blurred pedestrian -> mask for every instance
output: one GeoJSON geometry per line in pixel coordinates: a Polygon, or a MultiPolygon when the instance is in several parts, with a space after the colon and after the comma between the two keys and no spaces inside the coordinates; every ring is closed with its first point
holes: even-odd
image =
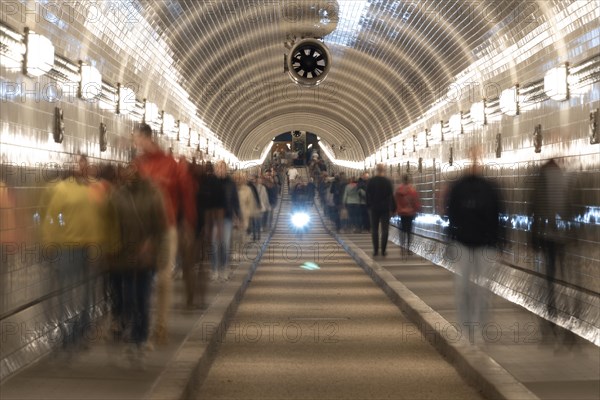
{"type": "Polygon", "coordinates": [[[336,175],[334,179],[331,183],[329,191],[331,195],[330,205],[330,209],[331,217],[335,224],[336,232],[340,232],[342,228],[343,224],[343,214],[346,213],[342,211],[343,207],[343,196],[346,184],[345,175],[344,173],[339,173],[341,174],[336,175]]]}
{"type": "Polygon", "coordinates": [[[241,215],[239,220],[238,229],[240,233],[240,249],[244,246],[251,223],[252,219],[257,212],[257,204],[253,193],[247,182],[247,177],[245,173],[241,172],[236,174],[235,179],[237,187],[240,206],[241,215]]]}
{"type": "Polygon", "coordinates": [[[347,185],[346,185],[343,196],[343,204],[347,211],[349,222],[347,228],[352,228],[354,231],[354,233],[360,232],[362,224],[360,220],[360,201],[361,201],[359,192],[360,188],[358,187],[356,179],[352,177],[347,185]]]}
{"type": "MultiPolygon", "coordinates": [[[[196,272],[196,243],[195,230],[197,222],[197,207],[192,207],[193,212],[185,214],[183,207],[178,207],[177,223],[178,227],[178,242],[179,262],[183,277],[186,298],[185,303],[187,308],[194,308],[194,297],[198,275],[196,272]]],[[[193,166],[189,163],[185,157],[181,156],[178,163],[178,178],[180,194],[180,198],[191,198],[196,199],[197,191],[197,181],[194,176],[193,166]]]]}
{"type": "Polygon", "coordinates": [[[271,212],[271,205],[266,182],[265,178],[259,176],[256,180],[256,186],[259,196],[261,208],[261,231],[266,232],[270,227],[268,226],[269,220],[269,215],[271,212]]]}
{"type": "MultiPolygon", "coordinates": [[[[472,327],[482,326],[486,323],[488,294],[487,289],[479,287],[489,275],[492,260],[496,250],[494,248],[498,242],[499,230],[500,196],[498,188],[490,181],[482,176],[478,150],[471,149],[472,164],[466,174],[453,184],[449,192],[447,206],[450,228],[450,235],[457,250],[456,259],[456,277],[455,288],[457,305],[461,328],[468,329],[472,327]]],[[[471,344],[474,344],[475,337],[470,337],[471,344]]]]}
{"type": "Polygon", "coordinates": [[[377,256],[380,248],[379,237],[379,229],[381,226],[381,254],[385,257],[387,245],[391,213],[395,207],[394,202],[394,193],[391,181],[385,176],[386,168],[384,164],[378,164],[376,168],[376,176],[370,179],[367,185],[366,195],[367,197],[367,205],[371,214],[371,231],[373,250],[373,256],[377,256]]]}
{"type": "MultiPolygon", "coordinates": [[[[530,211],[532,215],[531,236],[532,245],[536,251],[540,251],[543,255],[545,270],[547,299],[546,308],[547,318],[551,321],[556,321],[558,314],[557,296],[555,292],[556,279],[560,275],[564,280],[568,274],[565,265],[565,251],[569,241],[574,233],[569,227],[574,215],[574,190],[570,187],[568,178],[554,159],[550,159],[541,166],[539,173],[534,180],[530,211]]],[[[546,339],[553,339],[561,331],[556,329],[556,325],[552,322],[545,325],[542,332],[546,339]]],[[[564,307],[570,306],[574,310],[578,305],[568,304],[559,304],[564,307]]]]}
{"type": "Polygon", "coordinates": [[[402,236],[401,243],[402,254],[410,255],[412,252],[410,248],[413,225],[414,220],[421,207],[419,196],[415,188],[410,183],[410,179],[407,173],[402,177],[402,183],[395,191],[396,214],[400,216],[401,222],[401,232],[402,236]]]}
{"type": "Polygon", "coordinates": [[[369,179],[369,174],[365,171],[358,180],[357,185],[359,189],[360,202],[359,206],[361,217],[362,225],[360,230],[370,231],[370,220],[366,197],[366,192],[369,179]]]}
{"type": "Polygon", "coordinates": [[[121,322],[126,338],[133,344],[126,351],[130,361],[134,367],[144,369],[145,344],[148,339],[150,323],[150,304],[152,281],[158,265],[159,253],[167,225],[162,195],[155,185],[147,179],[142,179],[134,166],[123,170],[121,178],[122,184],[112,195],[111,199],[118,227],[117,234],[120,239],[114,270],[120,272],[121,279],[113,283],[113,291],[122,298],[122,317],[121,322]]]}
{"type": "Polygon", "coordinates": [[[247,184],[251,191],[255,200],[256,208],[255,214],[251,217],[249,231],[252,235],[252,241],[259,241],[261,237],[262,206],[261,204],[260,193],[258,189],[257,180],[257,176],[254,174],[248,177],[247,184]]]}
{"type": "Polygon", "coordinates": [[[291,186],[298,176],[299,172],[293,164],[287,171],[286,175],[287,175],[288,190],[290,194],[292,190],[291,186]]]}
{"type": "Polygon", "coordinates": [[[89,347],[83,340],[92,320],[94,307],[94,282],[92,278],[97,269],[100,258],[98,253],[102,254],[102,245],[107,243],[103,216],[100,204],[94,201],[94,196],[89,184],[91,178],[87,176],[87,160],[83,157],[78,164],[78,169],[64,171],[64,179],[49,188],[44,197],[42,236],[44,246],[56,249],[58,256],[48,262],[55,275],[55,290],[59,293],[57,298],[59,312],[58,319],[65,353],[69,358],[76,350],[89,347]],[[76,292],[72,289],[78,286],[82,289],[76,292]]]}
{"type": "MultiPolygon", "coordinates": [[[[153,139],[152,128],[144,122],[135,126],[133,133],[133,139],[137,152],[137,156],[134,162],[141,177],[150,179],[160,190],[165,208],[167,221],[167,227],[158,256],[157,281],[157,312],[154,339],[157,344],[166,344],[168,340],[168,332],[167,319],[171,304],[172,288],[172,273],[175,267],[178,245],[178,235],[177,218],[180,206],[185,217],[182,223],[187,224],[195,219],[196,207],[193,194],[186,185],[190,183],[186,180],[181,180],[182,175],[174,158],[163,151],[153,139]]],[[[193,232],[194,226],[186,226],[182,228],[189,232],[193,232]]]]}
{"type": "Polygon", "coordinates": [[[214,280],[226,281],[229,277],[231,272],[230,265],[230,257],[231,241],[234,219],[239,219],[241,215],[238,193],[236,185],[228,175],[226,162],[220,160],[215,165],[214,198],[212,202],[212,211],[206,221],[208,225],[210,235],[211,251],[211,279],[214,280]]]}

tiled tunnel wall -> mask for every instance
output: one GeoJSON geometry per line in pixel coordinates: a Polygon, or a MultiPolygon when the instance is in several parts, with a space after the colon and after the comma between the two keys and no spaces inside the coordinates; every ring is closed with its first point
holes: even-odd
{"type": "MultiPolygon", "coordinates": [[[[510,70],[489,71],[482,86],[508,88],[518,82],[523,86],[541,80],[548,69],[566,61],[572,66],[593,64],[593,69],[583,90],[573,90],[569,100],[559,101],[542,97],[534,100],[515,117],[500,114],[488,115],[487,126],[473,128],[442,143],[412,152],[410,148],[400,163],[391,167],[392,176],[397,183],[408,170],[422,198],[424,214],[444,215],[443,200],[446,190],[469,165],[469,149],[476,145],[481,149],[485,175],[501,188],[504,213],[516,223],[506,225],[503,261],[530,271],[544,272],[543,261],[532,251],[527,226],[518,220],[528,215],[533,181],[540,165],[554,157],[569,176],[574,201],[572,205],[578,221],[573,232],[573,241],[567,246],[565,264],[560,279],[598,295],[600,291],[600,144],[590,144],[590,113],[600,108],[600,29],[584,25],[567,33],[563,41],[544,51],[530,53],[527,59],[510,70]],[[539,154],[534,151],[533,136],[535,127],[539,123],[542,128],[543,145],[539,154]],[[496,157],[496,134],[501,134],[501,157],[496,157]],[[417,169],[419,157],[422,165],[421,172],[417,169]],[[453,163],[449,163],[451,147],[453,163]]],[[[452,102],[429,119],[424,126],[441,120],[448,121],[450,115],[462,110],[468,111],[473,100],[471,92],[464,91],[457,102],[452,102]]],[[[425,219],[415,225],[416,232],[425,236],[446,240],[441,224],[425,219]]]]}
{"type": "MultiPolygon", "coordinates": [[[[4,62],[0,70],[0,133],[0,320],[2,339],[0,350],[0,379],[7,377],[45,354],[60,343],[58,331],[60,309],[66,310],[70,316],[81,312],[82,289],[77,287],[69,290],[66,304],[58,304],[57,294],[65,288],[57,287],[56,275],[49,266],[40,237],[44,205],[41,200],[46,189],[57,181],[61,171],[74,168],[80,154],[86,154],[91,165],[126,163],[131,160],[131,131],[135,121],[132,115],[116,115],[113,110],[104,110],[98,101],[88,102],[78,98],[73,88],[78,82],[58,82],[47,75],[36,78],[23,75],[20,69],[5,68],[4,62]],[[63,108],[65,133],[63,143],[54,143],[52,135],[55,107],[63,108]],[[99,126],[102,121],[107,127],[108,146],[105,152],[100,151],[99,126]]],[[[166,68],[162,60],[169,60],[170,55],[160,51],[159,40],[151,37],[153,29],[145,29],[148,44],[143,55],[134,48],[123,45],[123,39],[128,33],[126,24],[117,24],[123,19],[115,19],[105,25],[89,26],[77,10],[65,24],[51,23],[40,16],[2,13],[2,24],[20,33],[26,26],[52,39],[56,54],[76,64],[80,59],[101,69],[103,80],[116,87],[117,82],[134,86],[137,99],[147,98],[182,122],[189,117],[189,104],[183,99],[180,91],[170,83],[177,79],[173,69],[166,68]]],[[[197,153],[196,149],[163,136],[158,139],[162,148],[173,148],[173,153],[210,160],[210,155],[197,153]]],[[[103,281],[95,280],[98,304],[94,312],[102,312],[103,281]]]]}
{"type": "MultiPolygon", "coordinates": [[[[130,132],[133,122],[126,116],[118,116],[75,98],[71,100],[64,98],[58,103],[35,99],[39,94],[6,96],[6,84],[23,83],[28,88],[34,88],[37,81],[43,89],[50,78],[31,79],[16,71],[1,68],[0,76],[3,89],[0,112],[2,168],[0,195],[2,252],[0,266],[0,322],[2,329],[1,377],[7,376],[37,358],[52,347],[52,343],[38,334],[53,323],[57,307],[70,307],[76,312],[78,291],[73,290],[72,305],[54,304],[48,295],[53,289],[52,274],[40,259],[39,252],[26,250],[36,247],[39,236],[38,213],[42,212],[41,195],[53,174],[43,172],[57,164],[73,163],[78,152],[86,153],[94,164],[101,161],[126,162],[130,156],[130,132]],[[53,144],[51,138],[54,108],[57,104],[64,109],[66,135],[63,144],[53,144]],[[108,125],[109,151],[100,153],[98,143],[98,127],[101,121],[108,125]],[[4,244],[19,243],[18,252],[4,244]]],[[[600,173],[600,145],[589,145],[589,113],[600,107],[600,88],[597,69],[592,87],[580,94],[574,93],[569,101],[546,100],[514,117],[502,116],[490,120],[487,126],[469,132],[448,142],[406,154],[399,169],[404,173],[406,161],[410,162],[412,175],[423,199],[425,213],[439,214],[443,190],[452,180],[452,171],[468,159],[467,151],[472,145],[482,144],[484,160],[500,167],[492,169],[494,178],[503,188],[504,204],[509,215],[526,215],[530,175],[535,172],[535,167],[548,158],[557,157],[577,179],[581,202],[578,206],[591,218],[581,226],[577,240],[568,249],[569,273],[565,279],[597,295],[600,291],[600,173]],[[541,153],[534,153],[531,139],[535,124],[541,124],[544,143],[541,153]],[[502,134],[503,157],[495,159],[495,140],[497,132],[502,134]],[[414,170],[420,156],[424,161],[423,173],[414,170]],[[449,149],[453,147],[454,166],[448,167],[449,149]]],[[[133,82],[139,85],[138,97],[162,99],[160,106],[176,114],[182,106],[179,96],[167,88],[163,74],[171,72],[151,68],[152,57],[140,57],[134,50],[119,49],[114,43],[116,35],[126,35],[126,32],[101,32],[102,41],[85,26],[81,18],[65,26],[40,22],[33,28],[51,38],[58,54],[71,60],[93,61],[102,67],[103,79],[113,82],[133,82]]],[[[506,89],[516,82],[538,81],[549,68],[565,61],[577,65],[600,54],[600,32],[594,20],[583,18],[575,21],[561,43],[530,52],[529,56],[509,70],[489,70],[480,78],[479,82],[492,82],[506,89]]],[[[524,230],[515,228],[508,231],[509,242],[504,255],[506,261],[525,269],[537,269],[524,230]]],[[[444,119],[461,109],[466,110],[474,99],[464,94],[460,100],[437,111],[426,123],[444,119]]],[[[436,238],[444,238],[441,227],[433,223],[418,223],[417,233],[436,238]]],[[[25,24],[19,19],[9,16],[2,21],[21,33],[25,24]]],[[[497,34],[524,39],[524,32],[511,32],[508,25],[497,34]]],[[[496,46],[492,38],[481,46],[496,46]]],[[[398,180],[398,167],[391,170],[398,180]]]]}

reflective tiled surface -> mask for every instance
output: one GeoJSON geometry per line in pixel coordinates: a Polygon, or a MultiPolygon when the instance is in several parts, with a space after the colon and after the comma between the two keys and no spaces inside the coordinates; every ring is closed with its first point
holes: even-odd
{"type": "MultiPolygon", "coordinates": [[[[97,66],[106,82],[131,84],[139,101],[145,97],[183,122],[197,113],[240,159],[256,159],[262,148],[276,133],[303,128],[319,135],[336,150],[338,158],[362,161],[398,134],[405,141],[443,119],[446,126],[451,114],[468,111],[472,103],[488,97],[490,109],[496,109],[500,91],[518,83],[538,94],[540,81],[549,69],[567,61],[586,77],[573,86],[569,101],[560,102],[542,97],[523,105],[519,117],[510,117],[494,111],[485,127],[470,127],[461,135],[447,135],[445,142],[406,148],[390,166],[396,180],[408,164],[423,199],[425,214],[440,215],[444,190],[464,164],[469,147],[481,143],[491,176],[502,186],[506,213],[517,221],[528,212],[529,178],[542,161],[556,156],[575,178],[582,213],[578,239],[567,251],[568,269],[561,279],[597,295],[600,285],[600,248],[598,210],[600,206],[600,145],[589,145],[589,112],[600,107],[600,88],[597,61],[600,51],[599,8],[596,1],[503,1],[443,3],[436,0],[412,2],[378,1],[339,1],[337,28],[323,39],[332,52],[334,65],[325,85],[313,90],[299,90],[283,72],[282,58],[286,33],[311,23],[310,18],[298,17],[285,1],[234,2],[178,0],[169,1],[83,2],[63,4],[62,13],[49,14],[44,2],[26,1],[3,2],[2,23],[21,33],[26,26],[50,37],[58,55],[73,62],[80,60],[97,66]],[[533,131],[536,124],[542,124],[543,144],[541,154],[533,151],[533,131]],[[496,134],[501,133],[502,157],[496,159],[496,134]],[[447,94],[448,84],[460,88],[453,98],[447,94]],[[422,159],[422,172],[417,172],[418,158],[422,159]],[[453,166],[449,165],[450,147],[453,152],[453,166]]],[[[33,250],[38,243],[37,217],[44,209],[40,199],[45,186],[56,178],[55,171],[73,163],[77,153],[87,153],[91,161],[127,162],[130,158],[132,118],[103,109],[98,102],[87,103],[74,96],[72,81],[58,86],[52,77],[32,78],[2,64],[0,71],[0,118],[2,259],[0,263],[0,315],[7,315],[42,299],[52,287],[48,273],[33,250]],[[60,145],[52,140],[54,107],[62,107],[65,118],[65,138],[60,145]],[[108,126],[108,151],[100,152],[98,126],[102,122],[108,126]],[[8,247],[4,243],[19,243],[18,251],[8,247]]],[[[518,223],[508,231],[504,259],[524,269],[544,272],[543,265],[529,249],[526,231],[518,223]]],[[[442,228],[431,221],[417,224],[419,234],[443,239],[442,228]]],[[[195,155],[193,149],[164,137],[160,145],[173,147],[175,154],[195,155]]],[[[302,10],[309,1],[291,2],[302,10]]]]}

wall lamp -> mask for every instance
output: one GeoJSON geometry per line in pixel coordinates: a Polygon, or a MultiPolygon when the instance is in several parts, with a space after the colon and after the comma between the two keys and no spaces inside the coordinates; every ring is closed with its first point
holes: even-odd
{"type": "Polygon", "coordinates": [[[163,111],[163,116],[162,133],[163,135],[167,135],[167,137],[172,139],[174,135],[174,133],[176,126],[176,122],[174,116],[163,111]]]}
{"type": "Polygon", "coordinates": [[[544,75],[544,91],[549,98],[559,101],[569,100],[568,73],[568,63],[567,63],[551,69],[544,75]]]}
{"type": "Polygon", "coordinates": [[[118,83],[117,86],[117,91],[118,97],[116,114],[126,115],[133,111],[136,105],[135,95],[134,91],[130,88],[125,86],[118,83]]]}
{"type": "Polygon", "coordinates": [[[157,123],[160,119],[160,115],[161,115],[157,105],[154,103],[150,102],[145,99],[144,102],[144,109],[143,122],[147,123],[148,124],[153,123],[157,123]]]}
{"type": "Polygon", "coordinates": [[[485,99],[481,101],[472,104],[470,110],[470,115],[472,120],[474,124],[481,126],[487,125],[486,107],[486,103],[485,99]]]}
{"type": "Polygon", "coordinates": [[[433,124],[431,128],[431,135],[432,139],[435,143],[442,142],[444,141],[443,130],[443,121],[440,121],[440,122],[433,124]]]}
{"type": "Polygon", "coordinates": [[[44,36],[29,30],[29,28],[25,28],[24,32],[25,34],[24,41],[25,39],[24,70],[25,74],[36,77],[41,76],[48,72],[53,68],[54,64],[55,49],[51,41],[44,36]]]}
{"type": "Polygon", "coordinates": [[[509,116],[515,116],[519,115],[519,95],[518,84],[511,88],[503,90],[500,96],[499,101],[501,111],[505,114],[509,116]]]}
{"type": "Polygon", "coordinates": [[[462,110],[459,114],[455,114],[450,117],[449,120],[449,127],[453,134],[462,134],[464,133],[463,126],[463,113],[462,110]]]}
{"type": "Polygon", "coordinates": [[[98,98],[102,91],[102,77],[99,71],[93,66],[84,64],[80,60],[80,80],[78,90],[78,96],[82,99],[88,101],[92,101],[98,98]]]}

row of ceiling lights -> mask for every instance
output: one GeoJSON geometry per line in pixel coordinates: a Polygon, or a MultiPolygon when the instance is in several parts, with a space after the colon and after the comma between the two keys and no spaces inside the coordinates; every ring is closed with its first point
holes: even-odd
{"type": "MultiPolygon", "coordinates": [[[[207,136],[203,138],[200,132],[194,130],[185,122],[176,120],[174,116],[159,109],[157,105],[144,99],[142,103],[141,122],[146,122],[162,135],[166,135],[170,139],[185,143],[189,146],[195,146],[197,151],[203,150],[215,157],[226,160],[230,165],[238,162],[237,158],[223,147],[219,141],[211,139],[207,136]]],[[[117,84],[117,89],[113,89],[115,98],[110,100],[110,96],[103,96],[103,85],[102,76],[99,70],[91,65],[80,63],[79,68],[79,77],[78,96],[82,99],[89,102],[98,100],[100,108],[113,111],[117,114],[124,115],[137,114],[138,103],[133,89],[125,85],[117,84]]],[[[16,57],[22,57],[23,73],[29,76],[39,77],[49,73],[55,66],[55,49],[50,39],[25,27],[23,43],[13,41],[11,52],[16,57]]],[[[2,39],[5,39],[10,32],[6,27],[2,26],[2,39]]],[[[200,120],[200,125],[207,130],[204,122],[200,120]]],[[[1,63],[10,66],[10,60],[1,63]]],[[[19,36],[13,33],[11,38],[15,39],[19,36]]]]}
{"type": "MultiPolygon", "coordinates": [[[[427,148],[431,144],[439,144],[445,141],[449,136],[463,134],[466,126],[464,113],[460,112],[451,116],[446,124],[442,121],[433,124],[430,129],[426,129],[418,134],[414,134],[389,145],[385,145],[374,154],[368,157],[364,163],[364,168],[372,168],[377,163],[394,159],[409,152],[413,152],[420,148],[427,148]]],[[[564,101],[569,99],[569,73],[568,64],[566,63],[548,71],[544,76],[543,85],[543,91],[549,98],[558,101],[564,101]]],[[[502,91],[498,99],[499,110],[507,116],[519,116],[521,105],[524,101],[524,96],[520,94],[518,83],[512,87],[502,91]]],[[[488,124],[489,107],[485,99],[471,105],[469,112],[470,122],[475,127],[482,127],[488,124]]]]}

